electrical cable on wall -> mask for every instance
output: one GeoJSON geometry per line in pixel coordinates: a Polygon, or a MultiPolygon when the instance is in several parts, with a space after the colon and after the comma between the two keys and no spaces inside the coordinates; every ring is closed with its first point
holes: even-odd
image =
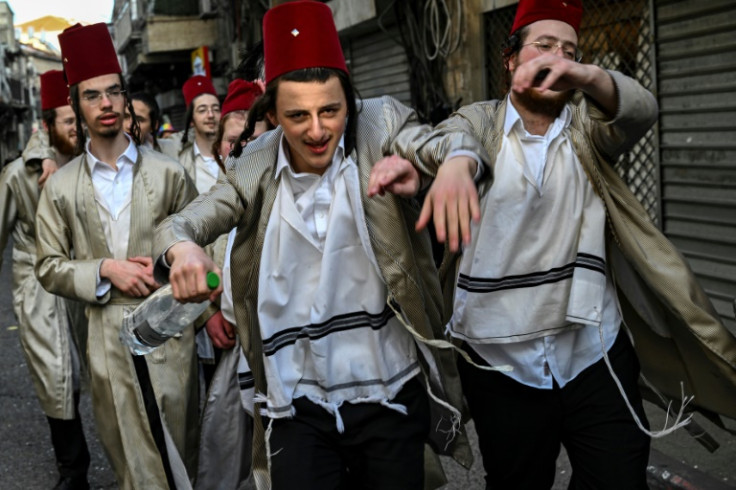
{"type": "Polygon", "coordinates": [[[409,62],[409,73],[412,105],[417,112],[421,120],[435,124],[446,118],[451,112],[459,106],[460,99],[451,103],[444,87],[444,77],[447,57],[457,50],[462,40],[461,28],[463,20],[463,11],[462,0],[455,0],[455,7],[452,11],[445,0],[406,0],[399,2],[395,0],[378,16],[378,25],[384,32],[389,33],[383,22],[389,11],[393,11],[399,28],[400,41],[409,62]]]}

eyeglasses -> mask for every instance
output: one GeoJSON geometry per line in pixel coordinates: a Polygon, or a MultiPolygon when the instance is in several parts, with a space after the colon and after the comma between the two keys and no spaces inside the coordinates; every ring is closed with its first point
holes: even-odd
{"type": "MultiPolygon", "coordinates": [[[[81,95],[81,98],[91,106],[95,106],[99,104],[102,100],[103,96],[103,92],[95,91],[88,91],[81,95]]],[[[121,100],[126,91],[119,88],[111,88],[104,91],[104,95],[112,102],[116,102],[121,100]]]]}
{"type": "Polygon", "coordinates": [[[575,46],[569,43],[564,43],[559,41],[555,42],[546,40],[536,41],[521,45],[522,47],[532,45],[534,45],[541,54],[555,53],[558,48],[566,59],[577,62],[580,62],[583,56],[582,52],[575,46]]]}

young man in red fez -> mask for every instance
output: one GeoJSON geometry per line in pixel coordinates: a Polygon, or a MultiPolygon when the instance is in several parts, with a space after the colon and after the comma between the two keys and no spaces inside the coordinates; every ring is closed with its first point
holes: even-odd
{"type": "Polygon", "coordinates": [[[59,167],[67,162],[76,153],[76,133],[75,118],[72,110],[68,103],[68,90],[61,70],[51,70],[41,75],[42,83],[41,88],[43,131],[35,134],[29,141],[28,148],[33,148],[41,162],[42,173],[38,179],[38,184],[41,189],[46,181],[59,167]],[[46,79],[45,86],[42,80],[46,79]]]}
{"type": "MultiPolygon", "coordinates": [[[[392,194],[403,189],[403,181],[384,188],[386,161],[401,168],[425,170],[420,158],[438,164],[450,151],[482,153],[482,147],[464,135],[451,135],[429,148],[417,144],[430,130],[417,122],[415,113],[390,97],[356,101],[329,6],[316,1],[295,1],[273,7],[264,17],[266,91],[250,109],[248,125],[240,141],[249,141],[257,121],[266,117],[277,127],[242,147],[236,142],[225,179],[208,194],[157,228],[155,252],[162,254],[156,272],[170,279],[177,299],[192,302],[219,295],[222,290],[208,291],[203,281],[207,270],[220,270],[199,246],[236,227],[231,259],[231,279],[236,327],[255,383],[253,473],[257,488],[292,489],[354,488],[424,489],[425,442],[432,442],[435,449],[446,450],[467,466],[472,458],[459,428],[462,399],[452,353],[441,340],[443,324],[442,299],[428,235],[413,231],[418,209],[413,201],[392,194]]],[[[457,155],[458,170],[470,174],[477,165],[472,159],[457,155]]]]}
{"type": "Polygon", "coordinates": [[[182,89],[187,108],[185,130],[182,139],[183,146],[179,154],[179,160],[194,181],[200,193],[207,192],[216,182],[220,174],[220,169],[214,157],[212,150],[212,145],[215,140],[221,115],[220,103],[214,86],[209,78],[201,75],[195,75],[186,81],[182,89]],[[193,128],[194,138],[191,145],[187,144],[189,135],[188,128],[193,128]]]}
{"type": "Polygon", "coordinates": [[[78,120],[78,133],[82,154],[54,174],[44,188],[37,208],[37,278],[49,292],[84,302],[89,322],[87,350],[93,408],[99,435],[122,489],[186,488],[196,465],[197,409],[197,383],[193,328],[156,351],[146,356],[133,356],[118,339],[123,317],[160,285],[152,277],[151,250],[154,226],[168,215],[180,210],[196,196],[196,188],[178,162],[138,144],[138,126],[134,116],[131,137],[122,130],[125,106],[135,116],[127,94],[113,45],[105,23],[86,26],[74,25],[59,35],[66,78],[70,88],[70,101],[78,120]],[[88,130],[89,142],[81,131],[82,120],[88,130]]]}
{"type": "MultiPolygon", "coordinates": [[[[463,389],[476,425],[488,488],[551,488],[561,444],[565,446],[572,465],[571,488],[645,489],[650,436],[637,384],[641,359],[644,373],[668,398],[681,398],[680,382],[696,382],[684,391],[696,394],[695,404],[734,417],[736,410],[736,346],[676,249],[665,239],[613,168],[614,163],[640,139],[657,119],[657,99],[634,80],[616,72],[582,62],[577,38],[583,9],[580,0],[521,0],[504,53],[512,85],[505,99],[467,105],[436,129],[436,137],[461,130],[483,142],[491,169],[479,179],[480,222],[471,227],[445,226],[443,213],[434,216],[440,240],[449,239],[451,249],[457,250],[460,235],[465,245],[462,255],[444,266],[450,273],[448,291],[454,291],[454,309],[448,328],[474,361],[458,360],[463,389]],[[487,366],[513,368],[499,373],[486,370],[487,366]]],[[[440,167],[417,226],[423,228],[443,198],[437,191],[454,179],[440,167]]]]}
{"type": "Polygon", "coordinates": [[[63,166],[74,154],[76,139],[75,115],[68,101],[68,89],[61,71],[53,70],[41,74],[41,102],[44,129],[33,135],[20,158],[5,167],[0,175],[0,247],[4,249],[9,237],[13,236],[13,283],[14,311],[19,323],[20,340],[36,393],[49,424],[52,443],[60,476],[55,489],[88,489],[87,472],[90,460],[78,408],[80,391],[80,344],[86,334],[77,305],[45,291],[32,272],[36,256],[35,233],[35,214],[39,198],[43,159],[50,157],[55,165],[63,166]]]}

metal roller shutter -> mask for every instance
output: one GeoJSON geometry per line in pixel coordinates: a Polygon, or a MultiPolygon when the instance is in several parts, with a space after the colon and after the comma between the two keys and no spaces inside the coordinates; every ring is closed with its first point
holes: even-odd
{"type": "Polygon", "coordinates": [[[409,105],[411,101],[409,77],[409,67],[404,49],[398,42],[400,38],[394,26],[387,32],[379,30],[360,35],[348,40],[349,47],[346,51],[349,57],[349,67],[354,84],[362,97],[367,98],[388,95],[393,96],[403,103],[409,105]]]}
{"type": "Polygon", "coordinates": [[[660,105],[660,149],[662,192],[662,220],[664,232],[685,255],[729,330],[736,333],[733,302],[736,295],[736,35],[736,4],[733,0],[685,1],[656,1],[659,97],[660,105]]]}

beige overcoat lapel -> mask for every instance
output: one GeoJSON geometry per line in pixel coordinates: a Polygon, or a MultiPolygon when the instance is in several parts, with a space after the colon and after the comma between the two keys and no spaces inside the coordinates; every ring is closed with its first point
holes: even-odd
{"type": "Polygon", "coordinates": [[[154,213],[150,211],[155,200],[153,195],[154,187],[149,177],[146,166],[142,165],[141,151],[139,153],[134,169],[131,209],[130,233],[127,257],[145,256],[150,258],[152,251],[153,231],[155,226],[154,219],[154,213]]]}
{"type": "Polygon", "coordinates": [[[81,163],[79,168],[80,176],[78,180],[80,187],[77,194],[77,207],[79,214],[76,219],[85,226],[88,235],[86,239],[91,251],[90,256],[97,258],[113,258],[112,253],[107,244],[107,240],[104,233],[104,229],[100,219],[91,174],[88,163],[87,153],[83,154],[81,163]]]}

